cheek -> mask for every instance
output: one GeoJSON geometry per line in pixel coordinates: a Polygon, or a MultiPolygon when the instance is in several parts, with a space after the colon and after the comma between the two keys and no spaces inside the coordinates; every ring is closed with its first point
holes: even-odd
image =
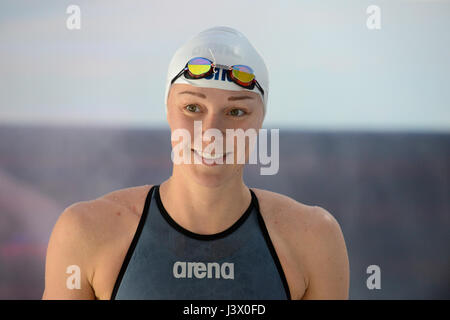
{"type": "Polygon", "coordinates": [[[262,126],[263,121],[264,117],[264,108],[261,104],[257,110],[258,110],[256,113],[254,119],[253,117],[253,122],[252,124],[254,128],[260,129],[262,126]]]}
{"type": "Polygon", "coordinates": [[[169,117],[169,124],[171,131],[171,143],[173,147],[181,142],[185,144],[189,141],[192,141],[194,132],[194,127],[192,121],[188,121],[184,118],[186,117],[174,116],[169,117]]]}
{"type": "Polygon", "coordinates": [[[254,105],[253,106],[252,111],[251,122],[251,126],[255,128],[261,128],[264,117],[264,105],[262,102],[254,105]]]}
{"type": "Polygon", "coordinates": [[[169,105],[167,116],[168,123],[172,131],[179,128],[184,128],[190,130],[190,126],[192,126],[191,121],[188,121],[187,117],[184,116],[183,112],[180,111],[177,105],[169,105]]]}

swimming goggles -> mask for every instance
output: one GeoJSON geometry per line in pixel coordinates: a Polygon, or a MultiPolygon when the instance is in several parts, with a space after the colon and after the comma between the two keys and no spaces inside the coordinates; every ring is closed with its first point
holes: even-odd
{"type": "Polygon", "coordinates": [[[206,78],[217,72],[215,67],[222,67],[229,80],[246,89],[253,90],[256,85],[264,97],[264,91],[256,79],[252,68],[245,65],[239,65],[227,66],[218,64],[214,64],[211,60],[201,57],[196,57],[189,60],[186,65],[171,81],[171,85],[182,75],[188,79],[197,79],[206,78]]]}

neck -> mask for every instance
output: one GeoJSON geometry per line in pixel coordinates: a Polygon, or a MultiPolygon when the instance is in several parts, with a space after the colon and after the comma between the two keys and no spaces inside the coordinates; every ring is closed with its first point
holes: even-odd
{"type": "Polygon", "coordinates": [[[173,171],[172,177],[160,184],[160,195],[164,206],[172,218],[180,225],[189,231],[201,234],[214,234],[222,231],[226,229],[236,222],[249,206],[251,199],[251,195],[247,187],[242,180],[242,175],[212,187],[199,184],[178,174],[173,171]]]}

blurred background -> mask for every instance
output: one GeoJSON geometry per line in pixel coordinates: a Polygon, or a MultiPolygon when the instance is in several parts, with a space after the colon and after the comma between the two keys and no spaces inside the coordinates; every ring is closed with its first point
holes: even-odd
{"type": "Polygon", "coordinates": [[[285,194],[301,202],[326,208],[340,223],[348,248],[351,276],[350,299],[450,299],[450,58],[450,0],[429,0],[257,1],[80,1],[43,1],[2,0],[0,4],[0,299],[40,299],[44,288],[45,253],[51,231],[61,211],[75,202],[93,199],[117,189],[146,184],[159,184],[170,176],[172,165],[170,158],[170,131],[165,118],[164,91],[168,64],[176,49],[190,37],[207,28],[217,25],[233,26],[246,35],[264,58],[269,69],[270,83],[268,110],[263,129],[280,128],[280,167],[277,175],[260,176],[258,165],[247,165],[244,177],[247,185],[285,194]],[[366,285],[368,265],[378,265],[381,269],[381,289],[369,290],[366,285]],[[81,29],[69,30],[66,25],[69,5],[78,5],[81,11],[81,29]],[[381,29],[371,30],[366,24],[370,4],[380,7],[381,29]]]}

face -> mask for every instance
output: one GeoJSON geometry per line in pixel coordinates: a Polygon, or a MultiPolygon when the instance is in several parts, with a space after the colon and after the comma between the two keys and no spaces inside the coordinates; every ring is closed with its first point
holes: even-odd
{"type": "MultiPolygon", "coordinates": [[[[241,161],[238,164],[238,139],[234,137],[234,149],[226,146],[226,129],[241,129],[245,131],[252,129],[257,132],[261,128],[263,120],[263,103],[259,94],[243,90],[235,91],[212,88],[201,88],[185,84],[173,84],[169,93],[167,118],[172,134],[178,129],[183,129],[190,133],[190,141],[185,141],[184,152],[189,155],[190,163],[174,164],[174,173],[181,174],[187,179],[192,179],[200,184],[211,187],[220,185],[231,179],[241,179],[244,163],[248,161],[250,149],[248,136],[245,139],[245,145],[242,151],[245,155],[245,162],[241,161]],[[197,150],[199,145],[194,144],[194,121],[201,121],[201,132],[202,136],[210,129],[216,129],[216,133],[221,133],[223,139],[220,143],[222,151],[210,147],[214,144],[215,139],[200,142],[202,151],[207,154],[202,155],[197,150]],[[214,161],[206,159],[223,154],[225,158],[226,152],[230,152],[231,164],[223,157],[222,164],[209,164],[214,161]],[[194,162],[195,158],[201,163],[194,162]]],[[[172,148],[179,144],[182,140],[172,141],[172,148]]]]}

